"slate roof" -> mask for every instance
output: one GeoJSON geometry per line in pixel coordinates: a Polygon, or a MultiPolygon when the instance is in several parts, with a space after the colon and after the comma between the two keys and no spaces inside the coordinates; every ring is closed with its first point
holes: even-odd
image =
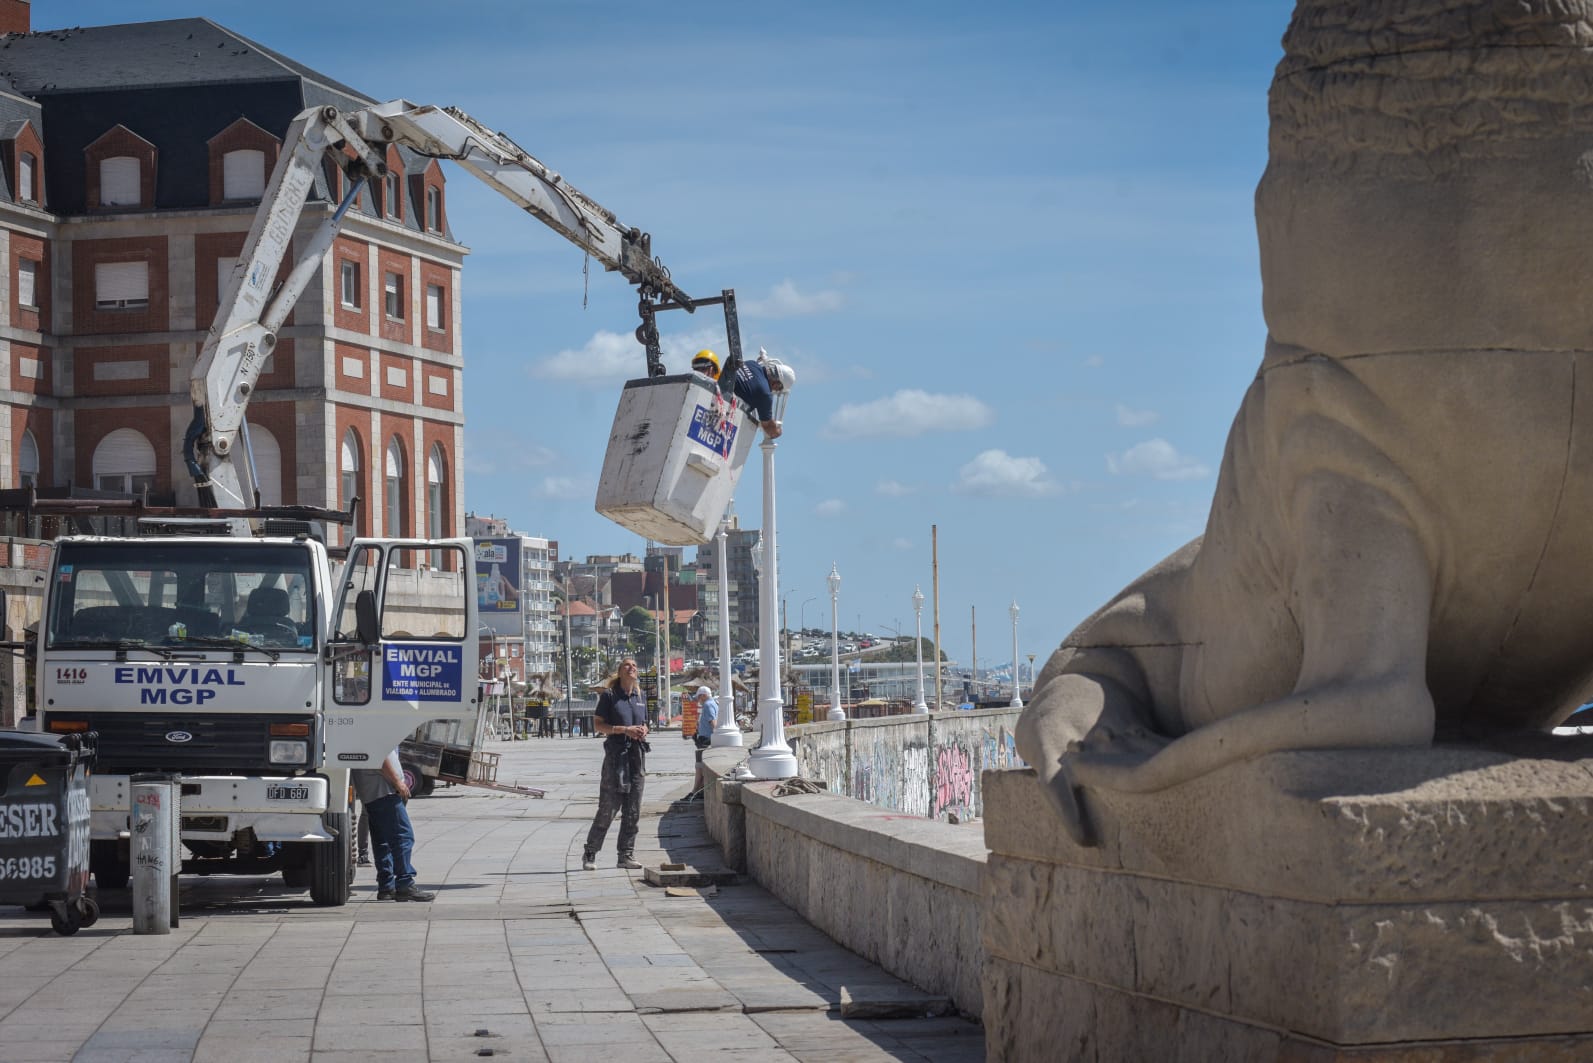
{"type": "MultiPolygon", "coordinates": [[[[31,116],[45,141],[47,209],[62,216],[87,211],[84,149],[119,123],[157,146],[156,209],[195,209],[209,206],[208,140],[242,117],[281,138],[296,115],[308,106],[330,104],[345,110],[374,102],[372,97],[204,18],[184,19],[43,31],[0,36],[0,125],[31,116]]],[[[418,232],[424,210],[405,179],[403,225],[418,232]]],[[[422,172],[430,160],[401,150],[406,177],[422,172]]],[[[357,212],[374,217],[374,196],[366,195],[357,212]]],[[[326,198],[317,178],[318,198],[326,198]]]]}
{"type": "Polygon", "coordinates": [[[357,102],[375,102],[363,94],[203,17],[162,21],[44,31],[0,37],[0,75],[9,79],[25,94],[231,83],[289,78],[314,82],[357,102]]]}

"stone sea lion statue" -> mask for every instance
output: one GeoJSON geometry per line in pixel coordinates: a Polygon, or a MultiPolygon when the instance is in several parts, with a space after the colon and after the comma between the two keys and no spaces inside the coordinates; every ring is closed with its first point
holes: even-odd
{"type": "Polygon", "coordinates": [[[1269,162],[1256,194],[1267,348],[1230,431],[1205,534],[1142,576],[1070,634],[1045,667],[1017,728],[1018,744],[1077,842],[1091,845],[1088,790],[1157,791],[1240,759],[1278,750],[1427,745],[1439,734],[1551,728],[1589,696],[1593,667],[1593,0],[1407,0],[1399,3],[1299,0],[1269,95],[1269,162]]]}

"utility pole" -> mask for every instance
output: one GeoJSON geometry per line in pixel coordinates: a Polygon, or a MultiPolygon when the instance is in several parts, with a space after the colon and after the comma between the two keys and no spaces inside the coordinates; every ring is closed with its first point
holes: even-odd
{"type": "Polygon", "coordinates": [[[941,640],[938,585],[938,526],[932,523],[932,578],[934,651],[935,655],[934,672],[935,711],[942,711],[941,640]]]}
{"type": "Polygon", "coordinates": [[[979,697],[978,693],[979,685],[977,662],[977,629],[976,606],[970,606],[970,613],[971,620],[972,666],[971,672],[973,701],[977,709],[979,697]]]}

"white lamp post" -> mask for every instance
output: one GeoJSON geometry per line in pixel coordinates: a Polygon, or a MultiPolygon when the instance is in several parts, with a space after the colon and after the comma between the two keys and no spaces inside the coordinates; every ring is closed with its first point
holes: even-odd
{"type": "Polygon", "coordinates": [[[779,589],[777,569],[777,539],[774,452],[777,444],[766,436],[761,443],[764,477],[761,583],[759,590],[760,637],[759,684],[759,715],[762,726],[762,742],[748,755],[749,767],[754,777],[760,779],[782,779],[794,777],[798,769],[795,756],[785,739],[779,653],[779,589]]]}
{"type": "Polygon", "coordinates": [[[1014,599],[1008,610],[1012,621],[1013,641],[1013,692],[1009,707],[1022,708],[1023,704],[1020,694],[1019,662],[1017,628],[1020,608],[1014,599]]]}
{"type": "Polygon", "coordinates": [[[729,584],[727,570],[727,544],[729,520],[728,514],[720,525],[717,536],[717,567],[719,602],[719,636],[720,676],[719,715],[711,741],[713,747],[740,747],[743,743],[741,731],[735,720],[729,613],[729,584]]]}
{"type": "Polygon", "coordinates": [[[832,677],[831,706],[826,716],[829,721],[844,721],[846,716],[842,703],[838,649],[838,597],[841,581],[836,564],[832,561],[832,571],[827,578],[827,582],[832,602],[832,677]]]}
{"type": "Polygon", "coordinates": [[[925,598],[917,586],[912,597],[915,614],[916,699],[913,707],[914,713],[929,713],[925,697],[923,675],[922,640],[922,609],[925,598]]]}

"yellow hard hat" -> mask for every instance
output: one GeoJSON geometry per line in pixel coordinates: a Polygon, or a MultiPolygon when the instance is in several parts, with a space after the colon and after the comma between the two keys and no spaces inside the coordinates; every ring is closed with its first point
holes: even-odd
{"type": "Polygon", "coordinates": [[[702,349],[693,357],[692,366],[694,370],[705,372],[716,380],[720,374],[721,365],[720,360],[716,353],[709,349],[702,349]]]}

